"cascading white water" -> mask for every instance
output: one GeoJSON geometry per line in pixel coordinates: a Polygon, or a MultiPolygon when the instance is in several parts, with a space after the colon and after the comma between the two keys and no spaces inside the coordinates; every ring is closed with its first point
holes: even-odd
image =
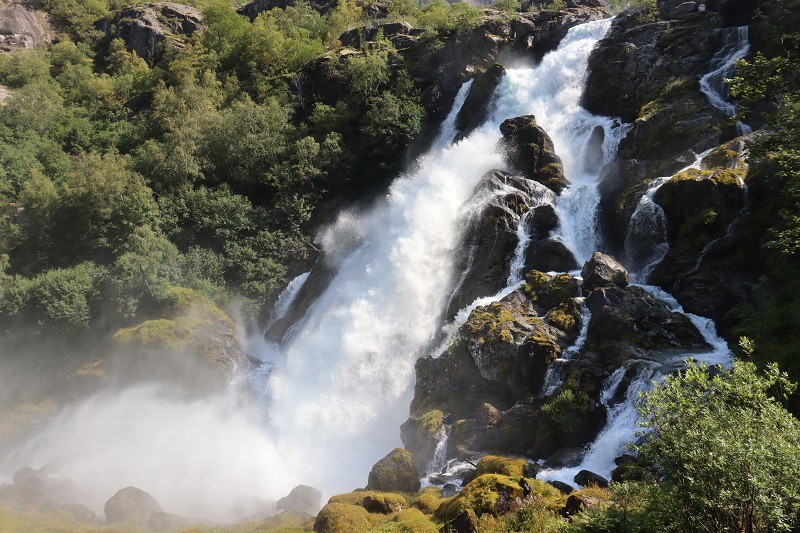
{"type": "Polygon", "coordinates": [[[626,254],[626,262],[631,272],[633,282],[646,282],[648,277],[653,270],[663,259],[669,250],[666,215],[663,210],[653,199],[656,191],[674,176],[693,168],[699,168],[703,157],[709,153],[711,149],[695,156],[695,161],[672,175],[654,179],[640,199],[629,221],[624,243],[626,254]]]}
{"type": "Polygon", "coordinates": [[[269,322],[268,320],[267,328],[282,318],[284,318],[289,310],[308,277],[311,272],[304,272],[292,279],[281,293],[276,301],[269,322]]]}
{"type": "MultiPolygon", "coordinates": [[[[385,201],[369,214],[343,214],[321,239],[327,255],[339,259],[337,275],[294,332],[292,341],[283,348],[284,358],[270,377],[270,422],[279,449],[300,478],[327,491],[344,490],[363,484],[370,465],[399,443],[398,427],[405,420],[413,386],[415,361],[436,333],[436,326],[452,283],[454,250],[460,239],[462,209],[482,175],[492,168],[504,168],[501,156],[493,150],[499,138],[499,124],[506,118],[532,113],[565,154],[576,134],[572,126],[585,113],[578,105],[586,59],[594,43],[606,33],[610,20],[587,23],[572,29],[556,52],[548,54],[535,69],[509,69],[497,89],[497,97],[485,123],[461,142],[423,157],[413,175],[404,176],[393,184],[385,201]],[[340,250],[339,242],[357,243],[355,248],[340,250]]],[[[579,168],[578,163],[565,156],[565,169],[579,168]]],[[[592,128],[576,133],[588,137],[592,128]]]]}
{"type": "MultiPolygon", "coordinates": [[[[711,60],[711,70],[700,78],[700,88],[712,105],[732,117],[736,114],[736,105],[727,100],[728,88],[726,81],[733,73],[736,62],[746,57],[749,52],[748,26],[732,27],[724,29],[724,45],[711,60]]],[[[737,122],[738,134],[743,135],[750,133],[753,129],[741,122],[737,122]]]]}

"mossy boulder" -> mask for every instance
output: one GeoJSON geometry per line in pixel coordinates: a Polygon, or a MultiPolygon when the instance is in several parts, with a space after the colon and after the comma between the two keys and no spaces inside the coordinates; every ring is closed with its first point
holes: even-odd
{"type": "Polygon", "coordinates": [[[344,503],[329,503],[321,509],[316,518],[314,524],[314,531],[318,533],[367,533],[372,526],[367,510],[360,506],[344,503]]]}
{"type": "Polygon", "coordinates": [[[528,463],[525,459],[491,455],[482,457],[477,466],[477,475],[480,476],[486,474],[499,474],[511,477],[524,477],[527,471],[528,463]]]}
{"type": "Polygon", "coordinates": [[[172,287],[166,291],[162,301],[167,312],[164,318],[149,320],[134,326],[121,329],[115,333],[114,340],[118,346],[136,354],[126,360],[126,374],[132,378],[141,377],[157,379],[169,378],[189,382],[185,378],[193,375],[214,385],[225,386],[241,371],[252,367],[252,363],[240,341],[235,322],[209,298],[192,290],[181,287],[172,287]],[[152,372],[155,365],[158,373],[152,372]]]}
{"type": "Polygon", "coordinates": [[[567,303],[580,296],[580,292],[578,281],[568,274],[557,274],[553,275],[534,270],[527,273],[526,278],[526,282],[523,288],[525,294],[529,296],[534,303],[544,310],[548,310],[567,303]]]}
{"type": "Polygon", "coordinates": [[[313,487],[305,485],[300,485],[293,488],[289,494],[276,502],[276,508],[292,514],[311,516],[316,515],[321,506],[321,493],[313,487]]]}
{"type": "Polygon", "coordinates": [[[384,531],[396,531],[399,533],[438,533],[439,529],[437,525],[432,522],[431,519],[426,516],[418,509],[410,508],[405,509],[394,515],[384,525],[384,531]]]}
{"type": "Polygon", "coordinates": [[[555,152],[552,140],[546,132],[536,124],[534,115],[526,115],[505,120],[500,126],[500,131],[503,136],[499,143],[500,148],[505,152],[509,166],[520,171],[528,178],[541,183],[558,194],[569,185],[563,171],[563,166],[561,160],[555,152]]]}
{"type": "Polygon", "coordinates": [[[367,490],[392,492],[394,491],[412,493],[418,491],[421,485],[418,475],[418,467],[413,457],[408,451],[397,448],[375,464],[369,474],[367,490]]]}
{"type": "Polygon", "coordinates": [[[377,514],[387,514],[397,512],[408,507],[406,499],[401,495],[388,492],[380,492],[372,490],[366,490],[332,496],[328,503],[338,503],[361,506],[370,513],[377,514]]]}
{"type": "Polygon", "coordinates": [[[509,503],[518,500],[520,508],[523,500],[533,495],[547,504],[562,501],[562,496],[555,488],[538,480],[519,477],[511,477],[498,474],[484,474],[476,478],[466,485],[459,494],[444,502],[435,513],[435,517],[446,523],[452,522],[459,518],[463,513],[470,513],[478,517],[485,515],[499,516],[508,512],[515,507],[509,503]]]}

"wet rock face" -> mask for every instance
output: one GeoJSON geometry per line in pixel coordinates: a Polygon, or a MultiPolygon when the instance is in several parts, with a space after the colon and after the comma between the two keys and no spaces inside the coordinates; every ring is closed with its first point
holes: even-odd
{"type": "Polygon", "coordinates": [[[25,48],[29,49],[50,43],[53,35],[53,31],[44,13],[33,10],[26,2],[3,0],[0,4],[0,51],[11,51],[18,48],[25,48]]]}
{"type": "Polygon", "coordinates": [[[510,273],[510,262],[518,243],[517,229],[520,218],[531,206],[552,204],[555,198],[552,192],[538,183],[494,169],[484,176],[476,187],[472,201],[481,203],[484,208],[463,223],[468,228],[460,248],[456,271],[463,273],[451,297],[446,316],[454,316],[458,310],[471,303],[477,298],[494,294],[505,286],[510,273]]]}
{"type": "Polygon", "coordinates": [[[655,358],[659,352],[666,352],[671,350],[698,351],[710,348],[706,343],[698,330],[685,315],[672,311],[664,302],[653,297],[640,287],[632,286],[623,288],[613,286],[594,289],[586,299],[586,303],[592,314],[588,329],[586,345],[587,349],[601,354],[600,360],[602,365],[610,371],[616,368],[625,360],[632,358],[655,358]]]}
{"type": "Polygon", "coordinates": [[[563,173],[563,166],[561,160],[555,153],[553,142],[547,133],[537,125],[534,116],[528,115],[505,120],[499,127],[503,137],[498,145],[505,152],[509,165],[522,172],[525,177],[541,183],[558,194],[569,185],[563,173]]]}
{"type": "Polygon", "coordinates": [[[495,64],[485,70],[480,72],[475,75],[469,92],[455,120],[455,125],[460,131],[462,136],[466,136],[479,125],[486,118],[488,109],[493,101],[492,96],[496,88],[505,74],[505,68],[501,65],[495,64]]]}
{"type": "Polygon", "coordinates": [[[160,2],[158,3],[145,3],[124,7],[112,17],[100,20],[96,25],[101,31],[105,32],[108,39],[118,37],[124,40],[129,51],[134,51],[142,58],[153,60],[159,55],[162,43],[168,43],[177,48],[181,48],[185,45],[180,36],[188,35],[204,29],[201,11],[192,7],[171,2],[160,2]]]}

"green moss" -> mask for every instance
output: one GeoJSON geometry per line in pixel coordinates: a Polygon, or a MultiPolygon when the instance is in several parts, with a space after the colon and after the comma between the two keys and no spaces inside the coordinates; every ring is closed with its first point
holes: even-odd
{"type": "Polygon", "coordinates": [[[493,456],[491,455],[481,458],[477,465],[477,475],[480,476],[486,474],[499,474],[511,477],[523,477],[525,474],[525,470],[528,463],[524,458],[514,458],[499,456],[493,456]]]}
{"type": "MultiPolygon", "coordinates": [[[[504,494],[506,500],[523,499],[525,494],[520,484],[523,478],[519,477],[511,477],[498,474],[484,474],[467,484],[459,494],[443,502],[435,516],[445,522],[452,521],[464,512],[473,512],[478,518],[482,515],[497,515],[504,511],[497,506],[501,494],[504,494]]],[[[557,489],[543,482],[533,479],[526,479],[536,499],[543,502],[549,507],[555,508],[563,505],[564,498],[557,489]]]]}
{"type": "Polygon", "coordinates": [[[354,505],[363,507],[369,511],[375,508],[376,504],[381,505],[386,504],[391,510],[396,511],[408,507],[407,501],[403,496],[394,493],[373,491],[360,491],[356,492],[348,493],[333,496],[329,499],[329,503],[334,503],[354,505]]]}
{"type": "Polygon", "coordinates": [[[465,326],[471,333],[484,335],[477,340],[482,344],[488,341],[511,343],[515,341],[510,329],[514,322],[514,318],[510,311],[501,304],[496,302],[487,306],[476,308],[471,314],[465,326]]]}
{"type": "Polygon", "coordinates": [[[423,414],[419,419],[419,426],[427,433],[434,436],[439,435],[443,427],[444,414],[441,410],[435,409],[423,414]]]}
{"type": "Polygon", "coordinates": [[[423,488],[418,494],[412,496],[410,501],[411,505],[426,514],[432,514],[436,512],[441,504],[445,499],[442,495],[442,491],[440,488],[433,486],[423,488]]]}
{"type": "Polygon", "coordinates": [[[422,533],[437,533],[439,529],[435,524],[418,509],[406,509],[390,517],[388,521],[376,526],[369,531],[373,532],[422,533]]]}
{"type": "Polygon", "coordinates": [[[551,325],[567,333],[571,333],[579,329],[581,325],[579,320],[580,314],[577,304],[573,299],[557,306],[549,311],[545,318],[551,325]]]}
{"type": "Polygon", "coordinates": [[[314,525],[314,530],[319,533],[367,533],[372,525],[369,518],[369,514],[362,506],[333,502],[324,506],[317,516],[314,525]]]}
{"type": "Polygon", "coordinates": [[[147,347],[157,348],[178,349],[184,348],[189,345],[196,330],[212,324],[211,320],[198,317],[180,317],[173,320],[162,319],[150,320],[136,326],[119,330],[113,337],[121,345],[125,346],[136,344],[147,347]]]}

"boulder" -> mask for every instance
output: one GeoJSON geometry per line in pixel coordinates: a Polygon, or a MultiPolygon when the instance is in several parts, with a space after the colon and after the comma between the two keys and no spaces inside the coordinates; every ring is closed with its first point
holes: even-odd
{"type": "Polygon", "coordinates": [[[475,417],[476,423],[483,426],[492,426],[498,423],[502,420],[502,412],[492,405],[488,403],[484,403],[476,410],[475,417]]]}
{"type": "Polygon", "coordinates": [[[596,506],[600,500],[581,494],[570,494],[564,506],[561,511],[561,514],[566,520],[577,515],[584,510],[596,506]]]}
{"type": "Polygon", "coordinates": [[[626,269],[612,257],[600,252],[595,252],[589,260],[584,265],[581,271],[581,275],[583,279],[583,290],[586,295],[595,288],[612,286],[623,287],[627,286],[629,282],[629,275],[626,269]]]}
{"type": "Polygon", "coordinates": [[[536,124],[535,117],[531,115],[527,115],[505,120],[500,126],[500,130],[503,136],[499,143],[500,148],[504,151],[509,165],[522,172],[525,177],[540,182],[558,194],[569,185],[563,173],[563,166],[560,158],[555,154],[553,142],[544,130],[536,124]]]}
{"type": "Polygon", "coordinates": [[[283,511],[304,516],[315,516],[321,507],[321,492],[310,486],[304,485],[300,485],[293,488],[288,495],[280,499],[276,503],[276,508],[283,511]]]}
{"type": "Polygon", "coordinates": [[[574,255],[566,246],[563,242],[553,239],[544,239],[537,242],[530,243],[526,252],[526,258],[524,267],[525,271],[534,270],[545,272],[568,272],[574,270],[578,267],[578,263],[574,255]]]}
{"type": "Polygon", "coordinates": [[[45,13],[33,9],[26,1],[4,0],[0,5],[0,51],[11,51],[18,48],[30,49],[50,44],[54,33],[45,13]]]}
{"type": "Polygon", "coordinates": [[[104,510],[107,523],[146,524],[154,515],[164,512],[154,498],[148,493],[134,487],[127,487],[120,490],[105,503],[104,510]]]}
{"type": "Polygon", "coordinates": [[[568,484],[558,480],[552,480],[547,482],[549,484],[561,492],[562,494],[567,495],[571,494],[575,489],[568,484]]]}
{"type": "Polygon", "coordinates": [[[322,509],[316,517],[314,524],[314,531],[318,533],[365,533],[370,529],[371,525],[369,518],[369,514],[364,508],[360,506],[342,503],[327,503],[322,509]]]}
{"type": "Polygon", "coordinates": [[[525,477],[528,463],[524,458],[515,458],[491,455],[482,457],[477,466],[477,475],[480,476],[486,474],[499,474],[511,477],[525,477]]]}
{"type": "Polygon", "coordinates": [[[418,491],[421,486],[416,462],[410,453],[402,449],[397,448],[375,464],[369,474],[367,490],[392,492],[393,491],[413,493],[418,491]]]}
{"type": "Polygon", "coordinates": [[[75,503],[71,504],[66,504],[61,507],[62,510],[68,513],[77,521],[90,523],[96,520],[95,512],[84,505],[75,503]]]}
{"type": "Polygon", "coordinates": [[[398,512],[408,507],[406,499],[399,494],[379,492],[366,490],[336,495],[330,498],[329,503],[337,503],[361,506],[370,513],[375,514],[388,514],[398,512]]]}
{"type": "Polygon", "coordinates": [[[597,474],[587,470],[581,470],[575,475],[574,479],[575,483],[584,486],[595,485],[602,488],[608,487],[609,483],[607,479],[597,474]]]}
{"type": "Polygon", "coordinates": [[[202,22],[202,12],[196,8],[171,2],[159,2],[157,3],[144,3],[126,6],[116,12],[113,16],[102,19],[95,24],[105,34],[107,39],[119,37],[125,42],[127,49],[148,60],[155,60],[161,52],[161,47],[166,43],[178,49],[185,47],[182,37],[190,35],[205,28],[202,22]]]}

